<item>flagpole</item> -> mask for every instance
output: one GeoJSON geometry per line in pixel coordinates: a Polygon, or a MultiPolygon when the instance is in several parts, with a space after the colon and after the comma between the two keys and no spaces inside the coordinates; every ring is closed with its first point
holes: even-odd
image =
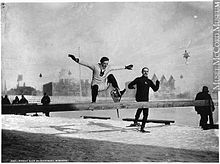
{"type": "MultiPolygon", "coordinates": [[[[82,97],[82,93],[81,82],[81,67],[79,63],[79,80],[80,94],[80,101],[82,97]]],[[[78,53],[80,59],[80,47],[78,47],[78,53]]]]}

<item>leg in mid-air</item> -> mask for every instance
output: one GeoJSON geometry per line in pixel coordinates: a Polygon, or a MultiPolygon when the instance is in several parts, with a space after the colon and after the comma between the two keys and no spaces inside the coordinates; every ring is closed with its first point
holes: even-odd
{"type": "Polygon", "coordinates": [[[95,103],[96,101],[96,100],[98,93],[98,85],[94,85],[91,87],[92,97],[92,103],[95,103]]]}
{"type": "MultiPolygon", "coordinates": [[[[114,74],[110,74],[109,76],[108,74],[107,81],[107,82],[112,84],[112,87],[118,90],[119,91],[119,87],[117,81],[113,75],[114,74]]],[[[120,97],[125,93],[126,89],[123,90],[119,92],[119,93],[120,97]]]]}

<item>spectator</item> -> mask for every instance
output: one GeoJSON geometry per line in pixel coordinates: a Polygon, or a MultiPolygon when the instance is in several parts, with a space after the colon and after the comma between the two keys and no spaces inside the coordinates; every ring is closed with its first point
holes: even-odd
{"type": "MultiPolygon", "coordinates": [[[[50,104],[50,100],[51,101],[49,96],[45,93],[44,94],[44,95],[41,100],[41,102],[43,105],[47,105],[50,104]]],[[[45,112],[44,112],[47,117],[49,117],[49,110],[46,109],[45,112]]]]}
{"type": "Polygon", "coordinates": [[[212,100],[211,95],[207,93],[209,92],[209,91],[207,86],[203,86],[202,92],[199,92],[196,96],[195,100],[209,100],[210,104],[210,106],[195,106],[195,109],[198,114],[200,114],[201,118],[200,121],[199,126],[201,126],[201,128],[205,130],[206,129],[208,128],[208,123],[207,125],[208,119],[209,117],[209,122],[212,127],[214,125],[213,120],[213,116],[212,112],[215,110],[213,101],[212,100]]]}
{"type": "Polygon", "coordinates": [[[22,97],[19,101],[19,104],[28,104],[28,101],[24,96],[23,94],[22,97]]]}
{"type": "Polygon", "coordinates": [[[18,104],[19,103],[19,99],[17,95],[14,100],[13,99],[12,104],[18,104]]]}
{"type": "Polygon", "coordinates": [[[11,104],[10,100],[8,99],[8,95],[5,95],[4,99],[3,97],[3,103],[1,104],[11,104]]]}
{"type": "MultiPolygon", "coordinates": [[[[20,99],[18,104],[28,104],[28,101],[24,96],[23,94],[21,99],[20,99]]],[[[25,112],[23,112],[19,114],[23,115],[27,115],[26,114],[25,112]]]]}

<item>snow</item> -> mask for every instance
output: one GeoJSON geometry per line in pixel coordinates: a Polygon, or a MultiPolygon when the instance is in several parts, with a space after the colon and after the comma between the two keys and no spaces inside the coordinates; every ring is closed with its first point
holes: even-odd
{"type": "Polygon", "coordinates": [[[213,151],[218,152],[219,148],[218,137],[219,130],[217,129],[203,130],[198,127],[182,126],[173,124],[169,125],[157,124],[151,123],[147,123],[145,129],[146,130],[150,131],[150,133],[143,133],[139,132],[133,127],[126,127],[132,122],[126,122],[119,120],[106,120],[74,118],[53,117],[37,116],[39,117],[16,115],[2,115],[2,129],[21,131],[25,132],[34,133],[52,134],[58,136],[75,138],[90,139],[123,143],[129,144],[148,145],[167,147],[195,150],[206,151],[213,151]]]}

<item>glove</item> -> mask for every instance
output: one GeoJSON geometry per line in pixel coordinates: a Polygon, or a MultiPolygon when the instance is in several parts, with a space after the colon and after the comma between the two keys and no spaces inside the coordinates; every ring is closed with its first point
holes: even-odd
{"type": "Polygon", "coordinates": [[[161,84],[160,83],[157,79],[156,84],[157,85],[161,84]]]}
{"type": "Polygon", "coordinates": [[[77,58],[73,55],[72,54],[68,54],[68,57],[73,58],[71,59],[78,63],[79,62],[79,58],[77,58]]]}
{"type": "Polygon", "coordinates": [[[125,69],[132,70],[133,66],[131,63],[130,65],[126,66],[125,65],[125,69]]]}

